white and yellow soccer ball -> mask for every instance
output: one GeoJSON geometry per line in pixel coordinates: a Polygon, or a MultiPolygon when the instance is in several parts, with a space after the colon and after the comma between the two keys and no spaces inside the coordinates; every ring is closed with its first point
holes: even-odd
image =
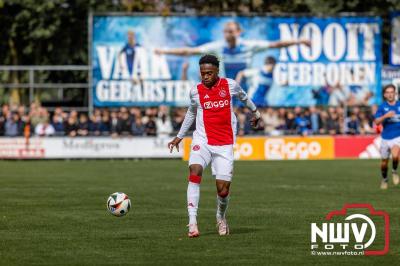
{"type": "Polygon", "coordinates": [[[107,208],[112,215],[119,217],[126,215],[129,211],[131,206],[131,203],[129,197],[124,193],[120,192],[116,192],[112,194],[111,194],[107,201],[107,208]]]}

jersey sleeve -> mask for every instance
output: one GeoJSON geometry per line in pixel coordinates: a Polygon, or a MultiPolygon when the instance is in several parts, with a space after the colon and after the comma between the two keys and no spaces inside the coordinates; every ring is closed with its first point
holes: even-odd
{"type": "Polygon", "coordinates": [[[268,49],[270,45],[270,42],[266,40],[246,40],[245,43],[246,46],[250,48],[251,51],[256,52],[263,51],[268,49]]]}
{"type": "Polygon", "coordinates": [[[126,46],[125,44],[121,50],[120,49],[120,54],[126,52],[126,51],[128,47],[127,43],[126,46]]]}
{"type": "Polygon", "coordinates": [[[218,54],[222,46],[222,43],[218,41],[214,41],[216,42],[212,42],[206,43],[197,47],[201,53],[211,53],[218,54]]]}
{"type": "Polygon", "coordinates": [[[244,70],[243,69],[243,73],[244,77],[249,78],[247,77],[252,77],[256,76],[259,72],[259,69],[255,68],[249,68],[244,70]]]}
{"type": "Polygon", "coordinates": [[[381,105],[380,105],[377,110],[374,116],[375,118],[376,119],[383,116],[384,114],[383,106],[381,105]]]}
{"type": "Polygon", "coordinates": [[[193,88],[190,93],[190,104],[186,113],[184,120],[180,129],[177,135],[177,137],[182,139],[186,134],[188,130],[189,130],[195,119],[197,110],[197,105],[195,100],[194,97],[193,88]]]}
{"type": "Polygon", "coordinates": [[[236,97],[247,107],[252,111],[256,111],[257,108],[256,107],[254,103],[249,99],[247,94],[242,88],[236,81],[231,79],[227,79],[230,91],[230,93],[232,97],[236,97]]]}

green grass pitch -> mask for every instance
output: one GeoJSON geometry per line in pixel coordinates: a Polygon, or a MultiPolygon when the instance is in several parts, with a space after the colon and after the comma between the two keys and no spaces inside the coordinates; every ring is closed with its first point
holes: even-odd
{"type": "Polygon", "coordinates": [[[379,191],[379,162],[375,160],[355,161],[291,161],[269,162],[236,162],[228,213],[231,235],[224,237],[217,236],[215,225],[215,185],[208,169],[202,181],[199,216],[200,239],[187,239],[187,214],[186,205],[187,163],[177,160],[112,160],[90,161],[0,161],[0,265],[129,265],[133,264],[162,265],[327,265],[372,265],[376,264],[397,265],[400,258],[400,187],[391,187],[386,191],[379,191]],[[391,218],[390,253],[382,257],[335,256],[310,256],[310,223],[320,221],[329,211],[341,208],[346,203],[372,203],[375,208],[387,211],[391,218]],[[121,218],[114,217],[106,211],[106,198],[115,191],[123,191],[131,197],[132,208],[129,214],[121,218]]]}

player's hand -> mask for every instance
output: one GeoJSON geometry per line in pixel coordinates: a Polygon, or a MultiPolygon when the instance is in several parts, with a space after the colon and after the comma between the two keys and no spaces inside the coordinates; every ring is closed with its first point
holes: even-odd
{"type": "Polygon", "coordinates": [[[172,141],[168,143],[168,148],[170,149],[170,153],[172,153],[174,147],[176,147],[176,148],[179,153],[179,145],[182,140],[181,138],[177,137],[175,137],[172,141]]]}
{"type": "Polygon", "coordinates": [[[253,111],[253,116],[250,121],[251,126],[255,129],[259,128],[258,127],[259,122],[261,117],[260,113],[257,109],[254,113],[253,111]]]}
{"type": "Polygon", "coordinates": [[[156,48],[154,51],[155,54],[160,55],[164,54],[164,50],[156,48]]]}
{"type": "Polygon", "coordinates": [[[303,39],[299,41],[299,44],[302,44],[308,47],[311,47],[311,41],[309,40],[303,39]]]}
{"type": "Polygon", "coordinates": [[[391,111],[385,114],[385,118],[390,118],[395,116],[396,115],[394,111],[391,111]]]}

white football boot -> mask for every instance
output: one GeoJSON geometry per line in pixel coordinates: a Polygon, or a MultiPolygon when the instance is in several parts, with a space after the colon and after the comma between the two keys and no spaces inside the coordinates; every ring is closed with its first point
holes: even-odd
{"type": "Polygon", "coordinates": [[[217,220],[217,226],[219,235],[223,236],[224,235],[229,235],[229,227],[225,218],[223,219],[221,219],[217,220]]]}
{"type": "Polygon", "coordinates": [[[188,226],[189,230],[188,234],[189,238],[192,238],[199,237],[200,234],[198,228],[197,224],[189,224],[188,226]]]}
{"type": "Polygon", "coordinates": [[[383,191],[384,190],[388,189],[388,182],[384,180],[382,180],[381,183],[380,187],[383,191]]]}
{"type": "Polygon", "coordinates": [[[396,186],[400,183],[400,179],[398,173],[394,171],[392,173],[392,180],[394,185],[396,186]]]}

